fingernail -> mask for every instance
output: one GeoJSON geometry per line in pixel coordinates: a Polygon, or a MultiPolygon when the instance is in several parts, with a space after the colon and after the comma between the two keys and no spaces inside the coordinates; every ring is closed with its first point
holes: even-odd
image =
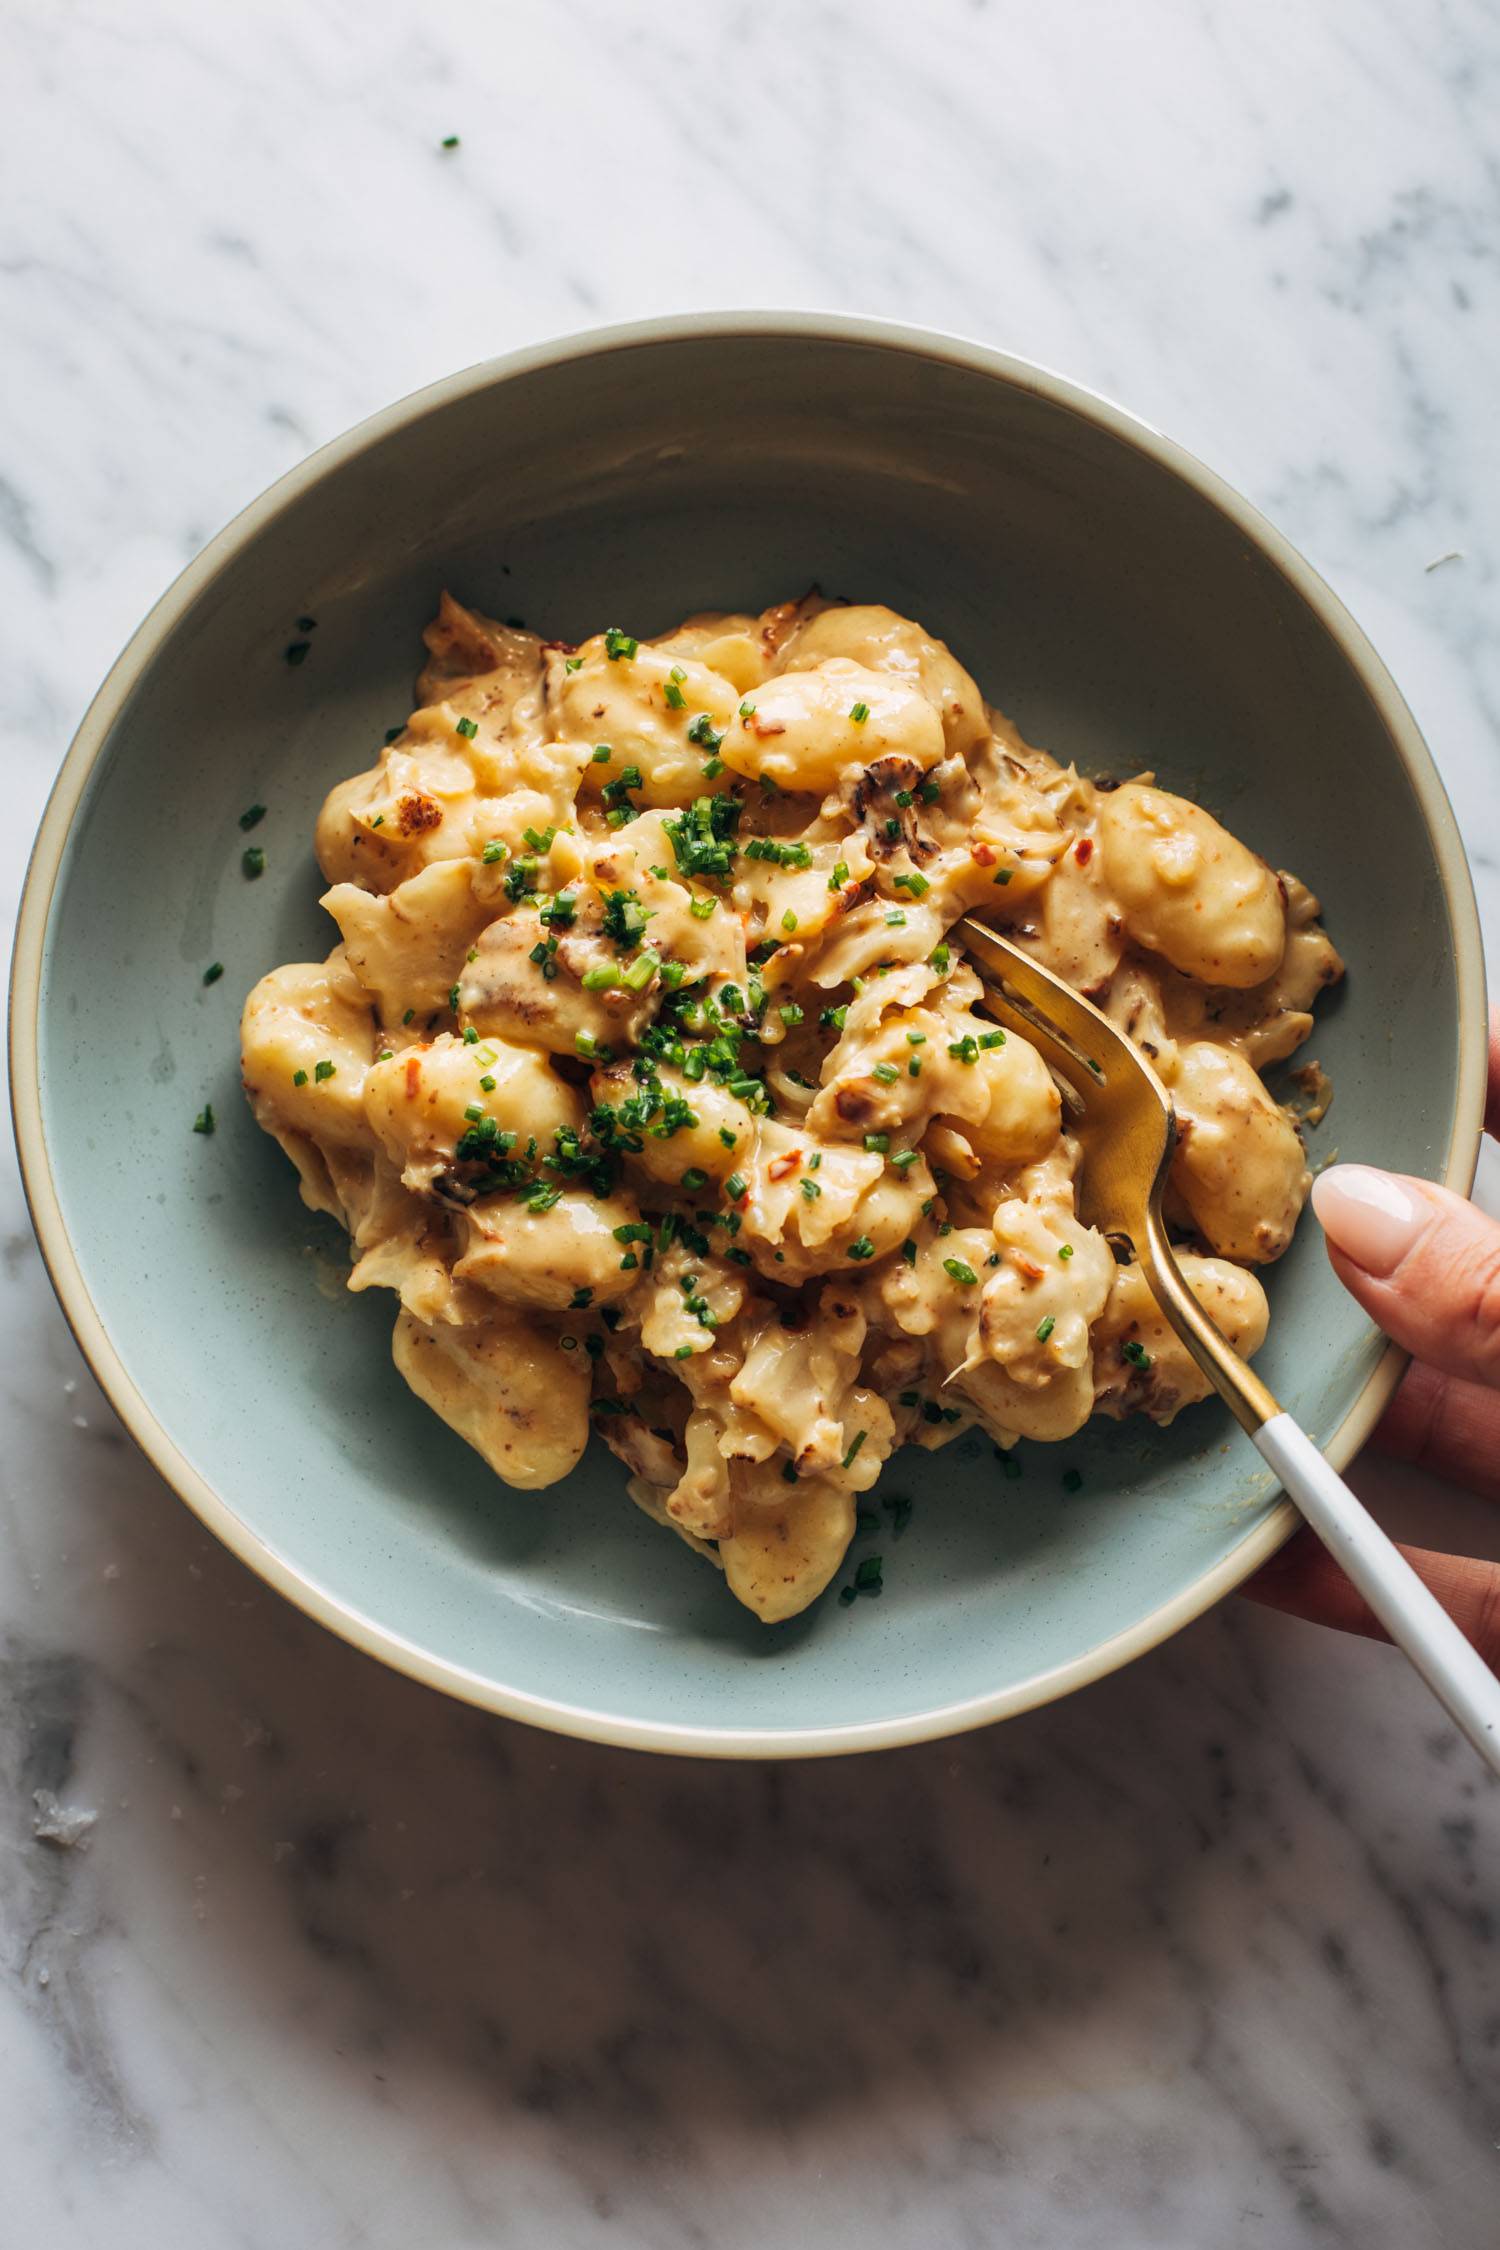
{"type": "Polygon", "coordinates": [[[1407,1255],[1432,1219],[1432,1210],[1400,1180],[1377,1169],[1357,1164],[1340,1164],[1319,1175],[1312,1188],[1312,1205],[1329,1241],[1351,1261],[1376,1277],[1388,1277],[1407,1255]]]}

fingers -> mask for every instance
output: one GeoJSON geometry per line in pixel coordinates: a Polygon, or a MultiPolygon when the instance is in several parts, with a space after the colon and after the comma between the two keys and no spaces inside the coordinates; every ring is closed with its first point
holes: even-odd
{"type": "Polygon", "coordinates": [[[1377,1441],[1393,1457],[1431,1470],[1487,1498],[1500,1500],[1500,1390],[1456,1379],[1418,1362],[1411,1367],[1376,1433],[1377,1441]]]}
{"type": "Polygon", "coordinates": [[[1327,1237],[1331,1262],[1341,1281],[1386,1332],[1417,1357],[1465,1380],[1500,1385],[1500,1224],[1450,1191],[1426,1182],[1350,1163],[1330,1168],[1315,1181],[1311,1201],[1327,1237]]]}
{"type": "MultiPolygon", "coordinates": [[[[1389,1635],[1329,1553],[1308,1530],[1303,1529],[1240,1590],[1251,1599],[1302,1619],[1386,1641],[1389,1635]]],[[[1399,1550],[1488,1664],[1500,1671],[1500,1565],[1403,1546],[1399,1550]]]]}

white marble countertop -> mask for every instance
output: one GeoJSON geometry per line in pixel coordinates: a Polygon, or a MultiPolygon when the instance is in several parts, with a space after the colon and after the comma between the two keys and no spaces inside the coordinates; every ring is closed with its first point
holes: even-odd
{"type": "MultiPolygon", "coordinates": [[[[666,1764],[540,1737],[445,1704],[326,1637],[223,1554],[133,1453],[83,1371],[43,1279],[6,1155],[0,1624],[0,2237],[87,2250],[839,2245],[1175,2246],[1488,2246],[1500,2207],[1500,1802],[1397,1657],[1231,1604],[1122,1676],[1025,1721],[930,1750],[783,1770],[666,1764]],[[36,1790],[97,1816],[72,1844],[35,1836],[36,1790]]],[[[1500,556],[1500,23],[1482,0],[1053,7],[882,0],[511,0],[85,4],[8,0],[0,13],[9,193],[0,204],[0,713],[6,794],[0,884],[10,914],[44,794],[88,696],[143,610],[218,524],[305,451],[382,403],[454,367],[556,331],[664,309],[773,303],[872,310],[993,339],[1107,390],[1198,450],[1267,509],[1329,575],[1384,651],[1428,732],[1472,849],[1491,943],[1500,937],[1497,566],[1500,556]]],[[[1496,1539],[1473,1503],[1372,1466],[1365,1488],[1431,1542],[1496,1539]]]]}

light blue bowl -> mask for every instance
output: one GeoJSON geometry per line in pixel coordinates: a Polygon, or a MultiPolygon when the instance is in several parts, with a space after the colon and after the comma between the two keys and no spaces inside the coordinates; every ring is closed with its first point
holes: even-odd
{"type": "MultiPolygon", "coordinates": [[[[757,607],[809,584],[911,613],[944,638],[1031,738],[1092,771],[1153,767],[1318,890],[1351,972],[1310,1047],[1332,1073],[1337,1100],[1318,1146],[1468,1186],[1480,1132],[1484,975],[1463,849],[1431,761],[1390,679],[1337,600],[1273,530],[1197,462],[1122,412],[1032,367],[964,343],[853,320],[761,315],[652,323],[523,353],[443,382],[323,449],[222,533],[153,611],[103,687],[66,761],[38,840],[17,935],[11,1048],[18,1135],[37,1231],[67,1316],[126,1425],[190,1506],[264,1577],[371,1655],[485,1707],[578,1735],[696,1754],[815,1754],[915,1741],[1018,1711],[1102,1675],[1200,1613],[1279,1544],[1291,1517],[1221,1408],[1193,1409],[1169,1432],[1110,1424],[1064,1448],[1022,1447],[1023,1477],[1008,1481],[980,1440],[893,1462],[881,1489],[916,1501],[906,1536],[884,1541],[886,1595],[763,1630],[729,1600],[717,1575],[636,1512],[603,1448],[547,1494],[513,1493],[408,1393],[390,1365],[391,1300],[340,1293],[341,1241],[300,1207],[287,1163],[252,1123],[237,1087],[238,1003],[267,967],[329,949],[310,840],[319,800],[408,711],[420,629],[441,589],[571,638],[608,621],[654,633],[696,607],[757,607]],[[263,800],[264,879],[243,879],[238,813],[263,800]],[[318,619],[305,664],[283,661],[301,613],[318,619]],[[205,1100],[220,1119],[212,1139],[190,1131],[205,1100]]],[[[1400,1368],[1330,1275],[1312,1226],[1270,1278],[1274,1327],[1260,1369],[1341,1466],[1369,1431],[1400,1368]]]]}

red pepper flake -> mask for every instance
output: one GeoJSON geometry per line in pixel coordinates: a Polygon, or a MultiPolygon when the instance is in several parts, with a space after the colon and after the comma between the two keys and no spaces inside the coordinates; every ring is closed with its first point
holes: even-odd
{"type": "Polygon", "coordinates": [[[406,1094],[408,1099],[415,1099],[419,1091],[421,1064],[419,1055],[413,1054],[408,1057],[405,1067],[406,1094]]]}
{"type": "Polygon", "coordinates": [[[991,845],[981,842],[972,846],[972,858],[977,865],[987,868],[994,864],[998,855],[991,845]]]}
{"type": "Polygon", "coordinates": [[[1017,1268],[1027,1280],[1035,1282],[1043,1279],[1045,1269],[1038,1265],[1018,1251],[1013,1250],[1011,1254],[1017,1268]]]}
{"type": "Polygon", "coordinates": [[[1078,840],[1075,849],[1075,855],[1077,862],[1081,867],[1087,865],[1093,854],[1094,846],[1092,839],[1084,837],[1078,840]]]}
{"type": "Polygon", "coordinates": [[[799,1168],[802,1162],[802,1152],[794,1150],[772,1160],[767,1167],[768,1178],[777,1182],[787,1178],[799,1168]]]}

